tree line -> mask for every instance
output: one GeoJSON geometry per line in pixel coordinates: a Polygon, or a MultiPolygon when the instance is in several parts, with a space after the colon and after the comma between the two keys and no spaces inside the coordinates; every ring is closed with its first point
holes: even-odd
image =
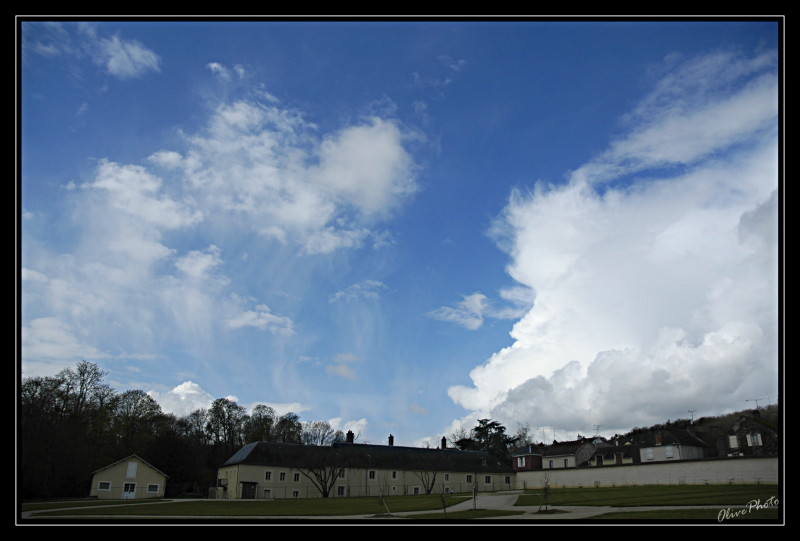
{"type": "Polygon", "coordinates": [[[279,416],[270,406],[259,404],[251,411],[226,398],[215,399],[208,409],[198,409],[183,417],[164,412],[156,401],[141,389],[118,393],[102,380],[108,374],[95,364],[83,360],[76,367],[63,370],[54,376],[23,378],[20,387],[18,410],[18,489],[22,500],[83,497],[89,493],[92,472],[133,454],[138,455],[168,475],[167,496],[174,497],[186,493],[203,494],[215,481],[218,467],[244,445],[255,440],[313,445],[325,445],[344,440],[344,434],[324,421],[301,422],[297,414],[290,412],[279,416]]]}

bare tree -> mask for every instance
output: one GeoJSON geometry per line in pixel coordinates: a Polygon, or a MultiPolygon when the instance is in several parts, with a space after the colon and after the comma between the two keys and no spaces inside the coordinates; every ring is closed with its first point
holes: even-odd
{"type": "Polygon", "coordinates": [[[542,499],[538,511],[541,512],[543,505],[546,513],[548,510],[548,504],[550,488],[550,472],[546,472],[541,480],[542,487],[542,499]]]}
{"type": "Polygon", "coordinates": [[[318,489],[322,498],[328,498],[340,476],[341,471],[346,467],[347,461],[341,450],[330,447],[309,446],[298,449],[300,455],[300,473],[310,480],[313,485],[318,489]]]}

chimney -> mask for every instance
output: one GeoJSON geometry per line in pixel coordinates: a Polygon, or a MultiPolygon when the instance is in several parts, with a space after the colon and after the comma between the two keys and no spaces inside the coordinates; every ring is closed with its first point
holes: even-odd
{"type": "Polygon", "coordinates": [[[446,447],[446,437],[443,436],[441,440],[441,449],[445,449],[446,447]]]}
{"type": "Polygon", "coordinates": [[[394,440],[394,438],[392,434],[390,434],[388,438],[388,444],[389,446],[393,446],[394,440]]]}
{"type": "Polygon", "coordinates": [[[354,443],[354,433],[350,430],[349,429],[346,435],[346,442],[351,444],[354,443]]]}

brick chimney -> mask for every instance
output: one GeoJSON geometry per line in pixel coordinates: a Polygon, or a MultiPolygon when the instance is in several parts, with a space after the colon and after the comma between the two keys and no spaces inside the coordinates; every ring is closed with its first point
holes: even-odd
{"type": "Polygon", "coordinates": [[[446,449],[447,444],[446,437],[443,436],[441,440],[441,449],[446,449]]]}
{"type": "Polygon", "coordinates": [[[346,435],[346,442],[351,444],[354,443],[354,433],[350,430],[349,429],[346,435]]]}
{"type": "Polygon", "coordinates": [[[388,444],[389,446],[393,446],[394,441],[394,437],[391,433],[388,438],[388,444]]]}

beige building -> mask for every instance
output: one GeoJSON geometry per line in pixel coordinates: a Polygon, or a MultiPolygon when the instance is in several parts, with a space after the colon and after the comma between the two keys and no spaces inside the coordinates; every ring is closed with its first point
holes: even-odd
{"type": "Polygon", "coordinates": [[[513,488],[514,471],[487,452],[404,447],[390,445],[374,445],[343,442],[327,446],[316,446],[263,442],[253,442],[244,447],[218,469],[217,487],[212,491],[212,497],[224,499],[253,499],[374,496],[408,495],[432,493],[506,490],[513,488]]]}
{"type": "Polygon", "coordinates": [[[168,476],[135,454],[124,459],[93,472],[90,496],[100,499],[139,499],[164,497],[166,480],[168,476]]]}

